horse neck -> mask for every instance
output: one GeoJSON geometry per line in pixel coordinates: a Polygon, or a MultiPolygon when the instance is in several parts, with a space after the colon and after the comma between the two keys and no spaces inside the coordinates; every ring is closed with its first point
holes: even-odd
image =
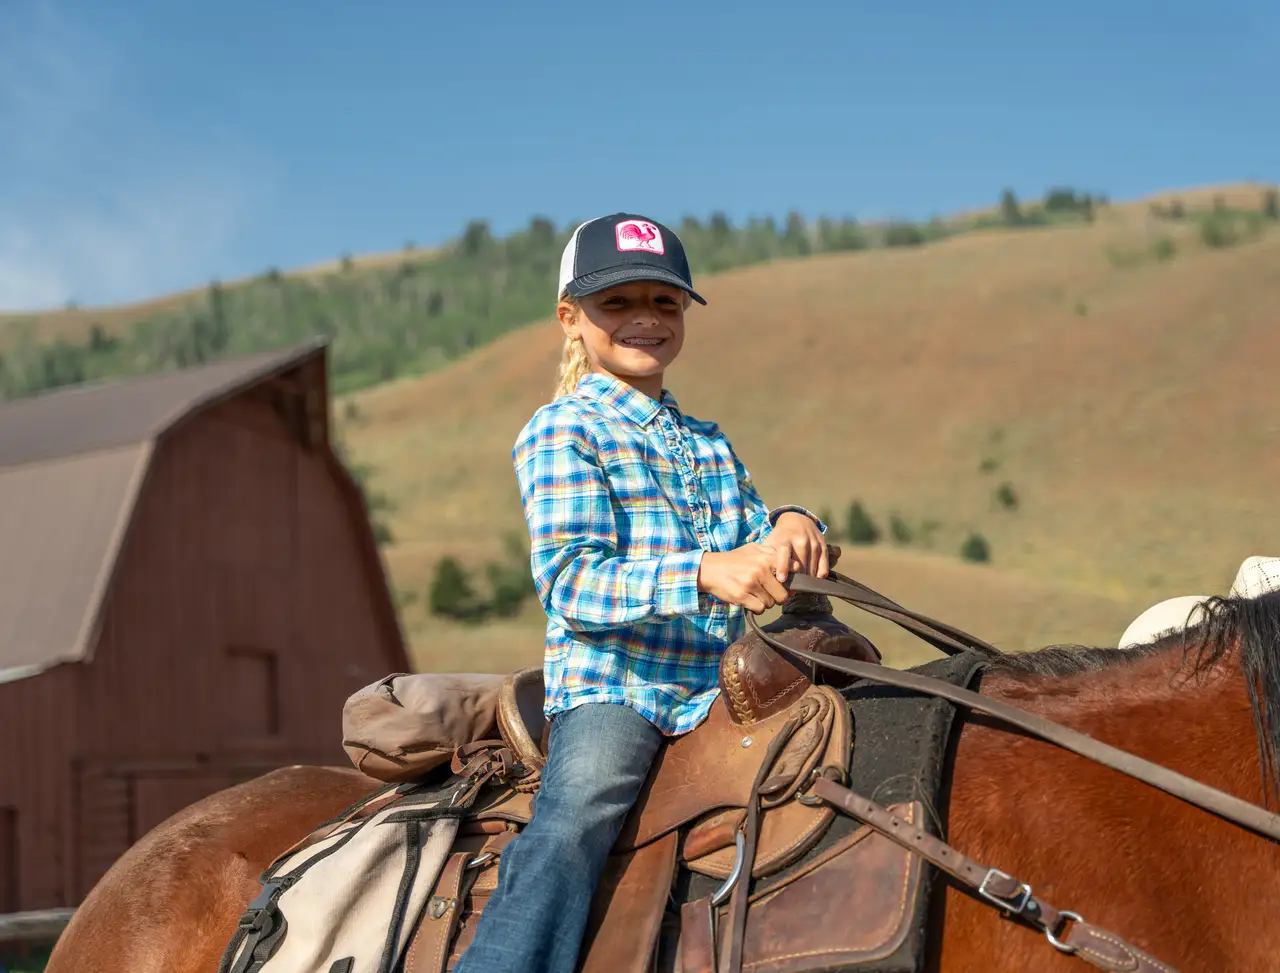
{"type": "MultiPolygon", "coordinates": [[[[1127,776],[1049,744],[976,717],[965,721],[956,750],[945,812],[948,840],[968,856],[1027,881],[1057,907],[1075,910],[1136,943],[1145,943],[1178,969],[1264,969],[1280,948],[1280,929],[1241,937],[1240,928],[1267,929],[1280,909],[1280,848],[1234,825],[1127,776]]],[[[982,691],[1256,804],[1263,800],[1254,723],[1240,667],[1229,655],[1198,677],[1188,677],[1179,649],[1139,657],[1104,670],[1063,677],[992,674],[982,691]]],[[[990,908],[948,887],[944,898],[946,919],[939,959],[929,970],[947,973],[1045,968],[1044,941],[994,917],[990,908]],[[983,966],[972,955],[1000,955],[1005,965],[983,966]]]]}
{"type": "MultiPolygon", "coordinates": [[[[1251,706],[1236,653],[1231,653],[1197,673],[1192,658],[1185,661],[1180,642],[1167,648],[1094,671],[1058,677],[999,674],[985,681],[982,693],[1000,699],[1254,803],[1265,803],[1251,706]]],[[[994,738],[985,745],[1009,748],[994,738]]]]}

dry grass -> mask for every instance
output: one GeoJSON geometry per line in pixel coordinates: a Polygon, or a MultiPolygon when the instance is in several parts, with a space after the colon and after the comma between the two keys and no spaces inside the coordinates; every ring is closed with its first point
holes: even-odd
{"type": "MultiPolygon", "coordinates": [[[[794,502],[840,510],[859,496],[882,525],[892,509],[911,522],[939,521],[933,552],[866,551],[847,567],[892,597],[1005,645],[1023,647],[1061,640],[1111,642],[1136,613],[1155,600],[1178,593],[1225,590],[1246,555],[1280,551],[1274,484],[1280,472],[1271,363],[1280,357],[1274,309],[1280,302],[1280,232],[1230,250],[1206,251],[1190,226],[1154,226],[1144,207],[1115,208],[1093,226],[974,234],[922,249],[834,255],[743,270],[703,282],[711,307],[691,312],[686,349],[667,379],[686,411],[721,422],[771,503],[794,502]],[[1118,268],[1108,253],[1143,250],[1166,231],[1178,241],[1177,258],[1118,268]],[[977,529],[992,542],[993,566],[961,565],[954,556],[968,531],[977,529]],[[1022,501],[1014,513],[997,508],[992,491],[1007,479],[1022,501]],[[979,472],[984,458],[1000,464],[992,474],[979,472]]],[[[400,506],[393,527],[400,541],[387,555],[398,586],[423,593],[437,558],[449,552],[475,564],[498,553],[502,531],[523,529],[509,450],[523,422],[550,395],[560,333],[548,320],[511,334],[437,375],[389,384],[351,397],[359,414],[345,431],[356,455],[379,469],[378,483],[400,506]]],[[[537,653],[539,623],[460,635],[412,609],[405,616],[420,654],[437,651],[537,653]]]]}

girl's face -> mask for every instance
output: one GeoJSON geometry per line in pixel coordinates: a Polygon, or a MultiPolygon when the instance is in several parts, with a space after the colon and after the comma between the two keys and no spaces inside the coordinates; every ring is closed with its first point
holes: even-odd
{"type": "Polygon", "coordinates": [[[663,371],[677,356],[683,345],[686,296],[681,289],[658,282],[639,281],[622,285],[581,298],[579,314],[563,303],[559,309],[560,322],[568,337],[581,336],[592,370],[614,376],[656,399],[661,398],[663,371]]]}

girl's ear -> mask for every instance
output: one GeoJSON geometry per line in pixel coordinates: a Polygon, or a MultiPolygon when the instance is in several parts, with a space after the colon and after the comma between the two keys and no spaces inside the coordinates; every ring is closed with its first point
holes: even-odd
{"type": "Polygon", "coordinates": [[[579,310],[574,303],[562,299],[557,306],[557,317],[566,337],[575,338],[579,336],[577,315],[579,310]]]}

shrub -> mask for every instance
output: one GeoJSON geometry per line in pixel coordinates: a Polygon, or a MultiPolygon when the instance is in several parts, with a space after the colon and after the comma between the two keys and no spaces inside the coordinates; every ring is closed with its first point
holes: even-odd
{"type": "Polygon", "coordinates": [[[890,516],[889,525],[891,537],[896,544],[905,545],[910,544],[913,539],[913,533],[911,529],[904,519],[896,513],[890,516]]]}
{"type": "Polygon", "coordinates": [[[490,604],[492,613],[497,617],[508,618],[518,614],[531,586],[532,578],[527,571],[514,570],[509,566],[490,562],[486,568],[492,592],[490,604]],[[530,584],[524,583],[528,577],[530,584]]]}
{"type": "Polygon", "coordinates": [[[1152,252],[1156,259],[1163,262],[1172,259],[1176,253],[1176,246],[1172,238],[1166,235],[1162,235],[1152,246],[1152,252]]]}
{"type": "Polygon", "coordinates": [[[854,501],[849,508],[845,536],[850,543],[861,545],[873,545],[879,541],[881,532],[866,512],[860,501],[854,501]]]}
{"type": "Polygon", "coordinates": [[[919,246],[927,241],[924,231],[915,224],[906,222],[893,222],[886,229],[884,239],[885,247],[919,246]]]}
{"type": "Polygon", "coordinates": [[[1200,220],[1200,236],[1205,245],[1214,248],[1224,248],[1232,246],[1239,242],[1240,237],[1234,220],[1226,212],[1216,211],[1200,220]]]}
{"type": "Polygon", "coordinates": [[[508,533],[504,540],[507,555],[505,561],[485,564],[485,571],[491,592],[489,599],[483,599],[475,592],[465,569],[451,556],[440,560],[429,593],[429,610],[433,614],[466,622],[479,623],[494,617],[509,618],[517,615],[526,598],[536,595],[536,588],[529,566],[528,552],[517,533],[508,533]]]}
{"type": "Polygon", "coordinates": [[[1263,214],[1269,219],[1274,220],[1280,220],[1280,195],[1275,188],[1266,190],[1263,196],[1262,209],[1263,214]]]}
{"type": "Polygon", "coordinates": [[[428,602],[431,613],[464,621],[480,621],[484,613],[483,607],[479,602],[472,587],[466,571],[453,556],[446,556],[439,562],[428,593],[428,602]]]}
{"type": "Polygon", "coordinates": [[[1015,195],[1011,189],[1006,188],[1002,193],[1000,205],[1000,211],[1001,221],[1007,226],[1017,226],[1022,224],[1022,215],[1015,195]]]}
{"type": "Polygon", "coordinates": [[[1005,509],[1012,510],[1017,508],[1019,503],[1017,496],[1011,484],[1007,482],[1000,485],[995,492],[995,496],[998,503],[1005,509]]]}
{"type": "Polygon", "coordinates": [[[985,538],[979,533],[971,533],[960,548],[960,556],[966,561],[976,563],[988,563],[990,559],[990,547],[985,538]]]}

